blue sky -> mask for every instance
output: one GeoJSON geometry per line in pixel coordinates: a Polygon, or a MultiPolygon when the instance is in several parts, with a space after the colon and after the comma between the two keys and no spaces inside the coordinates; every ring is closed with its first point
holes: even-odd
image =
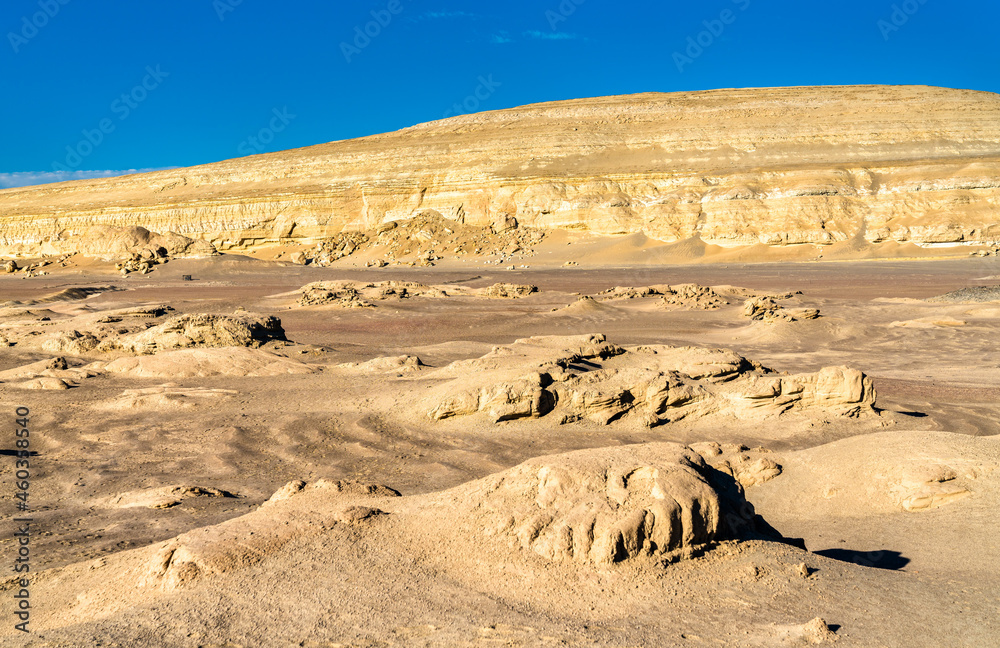
{"type": "Polygon", "coordinates": [[[197,164],[389,131],[459,112],[500,109],[542,101],[627,93],[739,87],[873,83],[934,85],[1000,92],[1000,5],[992,0],[844,0],[837,2],[730,0],[631,2],[604,0],[550,0],[477,3],[448,0],[346,0],[342,1],[184,0],[163,1],[5,0],[0,9],[0,68],[6,100],[1,102],[0,187],[197,164]]]}

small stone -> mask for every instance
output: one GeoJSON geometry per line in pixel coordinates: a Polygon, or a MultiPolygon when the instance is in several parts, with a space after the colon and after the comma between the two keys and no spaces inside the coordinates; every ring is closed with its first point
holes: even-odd
{"type": "Polygon", "coordinates": [[[817,617],[812,620],[803,626],[803,631],[805,639],[812,644],[818,644],[837,641],[838,637],[830,628],[826,622],[821,617],[817,617]]]}

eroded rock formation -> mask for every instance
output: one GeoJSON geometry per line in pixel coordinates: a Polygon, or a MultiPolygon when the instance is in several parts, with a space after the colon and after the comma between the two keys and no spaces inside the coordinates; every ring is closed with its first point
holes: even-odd
{"type": "Polygon", "coordinates": [[[184,314],[165,317],[173,309],[165,306],[143,306],[132,308],[88,313],[51,321],[49,316],[38,316],[24,309],[23,320],[5,323],[4,337],[9,345],[59,354],[78,355],[92,355],[96,353],[152,354],[175,349],[225,347],[241,347],[256,348],[272,340],[283,341],[287,338],[277,317],[240,312],[229,315],[207,314],[184,314]]]}
{"type": "Polygon", "coordinates": [[[793,375],[779,374],[730,350],[662,345],[621,348],[607,342],[603,335],[534,337],[518,340],[513,345],[501,346],[481,358],[456,362],[429,375],[435,379],[454,377],[432,391],[426,402],[429,417],[438,420],[483,413],[495,422],[524,418],[536,418],[553,414],[563,423],[586,419],[605,425],[626,416],[636,417],[650,427],[687,417],[726,412],[745,418],[774,416],[790,410],[819,409],[834,415],[872,414],[876,396],[871,379],[860,371],[845,367],[827,367],[816,373],[793,375]]]}
{"type": "Polygon", "coordinates": [[[602,564],[624,561],[642,555],[667,556],[708,543],[721,534],[723,502],[706,475],[709,469],[697,453],[677,444],[650,444],[639,448],[635,454],[626,454],[615,448],[586,451],[529,461],[503,474],[482,504],[485,509],[495,508],[494,532],[511,536],[523,547],[551,560],[572,560],[602,564]]]}

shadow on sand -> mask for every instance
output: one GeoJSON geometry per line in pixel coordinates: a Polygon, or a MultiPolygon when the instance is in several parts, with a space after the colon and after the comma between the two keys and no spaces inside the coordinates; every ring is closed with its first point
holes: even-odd
{"type": "Polygon", "coordinates": [[[884,570],[900,570],[911,561],[897,552],[888,550],[865,552],[843,549],[827,549],[813,552],[818,555],[831,559],[884,570]]]}

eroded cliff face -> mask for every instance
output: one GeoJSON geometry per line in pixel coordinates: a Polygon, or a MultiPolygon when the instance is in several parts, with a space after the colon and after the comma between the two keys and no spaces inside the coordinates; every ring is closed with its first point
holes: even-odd
{"type": "Polygon", "coordinates": [[[922,87],[864,86],[733,90],[612,97],[541,104],[438,121],[387,134],[163,172],[0,191],[0,252],[72,251],[90,227],[140,225],[157,232],[173,232],[210,241],[221,249],[278,241],[309,242],[347,230],[365,229],[430,210],[470,224],[490,224],[506,213],[527,226],[584,230],[607,235],[637,233],[668,242],[700,236],[705,242],[725,246],[765,244],[829,243],[862,237],[869,242],[996,243],[1000,240],[1000,94],[922,87]]]}

